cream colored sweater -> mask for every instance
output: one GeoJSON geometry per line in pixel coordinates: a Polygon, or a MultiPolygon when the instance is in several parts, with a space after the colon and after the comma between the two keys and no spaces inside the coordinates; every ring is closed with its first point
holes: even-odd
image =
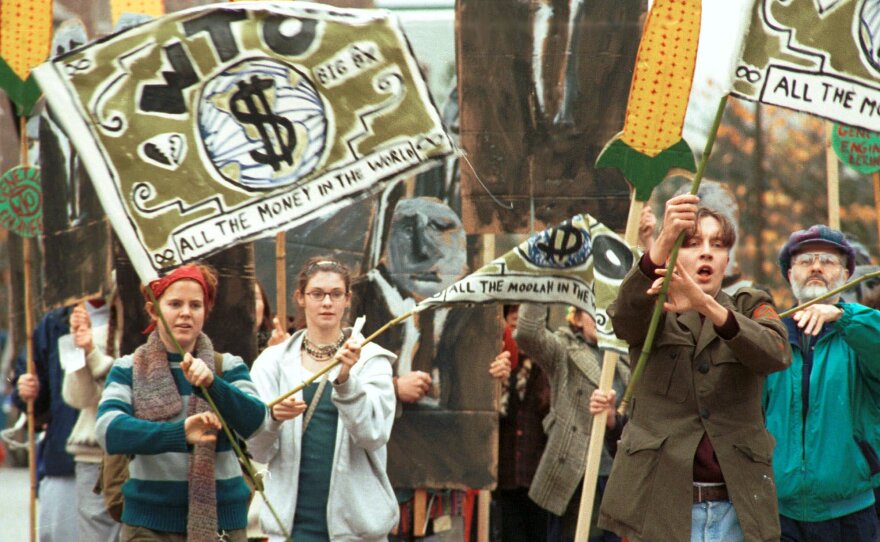
{"type": "Polygon", "coordinates": [[[67,452],[74,456],[75,461],[93,463],[100,463],[103,453],[95,437],[95,428],[97,409],[106,376],[113,364],[114,358],[104,353],[103,348],[106,343],[106,326],[93,328],[93,341],[95,348],[86,357],[86,365],[78,370],[65,373],[62,390],[62,396],[65,402],[72,407],[81,411],[68,439],[66,448],[67,452]]]}

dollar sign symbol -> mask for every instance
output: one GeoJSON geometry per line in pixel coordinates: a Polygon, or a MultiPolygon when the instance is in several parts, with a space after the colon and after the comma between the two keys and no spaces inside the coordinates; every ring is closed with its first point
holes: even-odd
{"type": "Polygon", "coordinates": [[[537,247],[548,255],[551,260],[557,263],[563,263],[566,257],[579,251],[583,241],[583,231],[566,223],[554,228],[550,234],[547,243],[538,242],[537,247]]]}
{"type": "Polygon", "coordinates": [[[264,91],[274,87],[274,82],[270,79],[262,79],[256,76],[252,76],[249,82],[242,81],[238,82],[238,89],[233,95],[230,102],[233,115],[239,122],[255,125],[263,142],[263,152],[256,150],[250,151],[250,156],[257,162],[271,165],[274,171],[279,171],[282,161],[292,166],[293,156],[293,151],[296,145],[296,136],[291,122],[282,116],[274,114],[264,91]]]}

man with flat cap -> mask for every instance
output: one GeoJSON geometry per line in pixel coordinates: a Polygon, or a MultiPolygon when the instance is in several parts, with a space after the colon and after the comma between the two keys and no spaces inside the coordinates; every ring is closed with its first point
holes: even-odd
{"type": "MultiPolygon", "coordinates": [[[[785,318],[793,359],[790,369],[769,375],[765,383],[764,404],[767,425],[777,442],[772,463],[778,494],[782,541],[815,542],[857,542],[878,540],[878,524],[871,481],[880,479],[880,462],[877,455],[880,428],[880,312],[855,303],[845,303],[836,295],[785,318]]],[[[852,275],[855,265],[855,250],[841,232],[823,225],[816,225],[793,233],[780,252],[779,262],[783,276],[789,282],[798,304],[802,304],[839,287],[852,275]]]]}

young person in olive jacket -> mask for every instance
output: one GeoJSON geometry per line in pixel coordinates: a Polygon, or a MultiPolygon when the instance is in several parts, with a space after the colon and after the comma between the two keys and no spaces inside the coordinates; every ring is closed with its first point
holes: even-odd
{"type": "Polygon", "coordinates": [[[630,344],[631,359],[638,360],[666,268],[662,268],[679,233],[686,232],[652,351],[635,390],[629,422],[624,428],[600,511],[599,525],[628,538],[630,542],[721,540],[726,542],[779,540],[780,530],[771,460],[774,443],[763,422],[762,391],[765,375],[788,367],[791,358],[786,331],[768,294],[745,287],[731,297],[721,291],[721,283],[735,236],[732,224],[721,214],[698,206],[698,196],[681,195],[667,201],[661,235],[621,284],[619,297],[609,310],[616,334],[630,344]]]}

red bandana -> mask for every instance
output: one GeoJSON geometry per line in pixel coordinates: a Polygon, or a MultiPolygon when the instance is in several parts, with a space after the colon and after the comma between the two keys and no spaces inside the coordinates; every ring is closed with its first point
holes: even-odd
{"type": "MultiPolygon", "coordinates": [[[[152,291],[157,302],[170,285],[180,280],[195,280],[201,287],[205,297],[205,306],[206,310],[210,310],[214,303],[214,299],[209,293],[209,289],[202,273],[199,268],[193,265],[185,265],[160,278],[149,283],[149,287],[152,291]]],[[[147,334],[151,332],[156,328],[157,322],[153,320],[143,333],[147,334]]]]}

